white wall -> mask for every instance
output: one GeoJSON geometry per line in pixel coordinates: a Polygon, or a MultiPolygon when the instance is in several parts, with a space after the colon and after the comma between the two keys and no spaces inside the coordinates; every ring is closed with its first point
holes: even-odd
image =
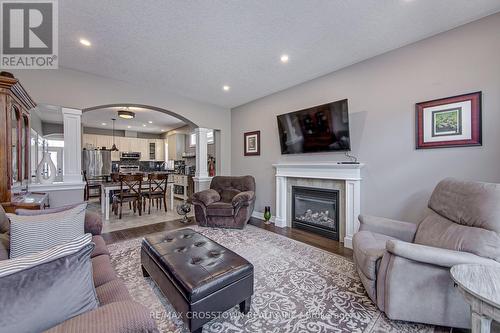
{"type": "MultiPolygon", "coordinates": [[[[333,161],[345,159],[342,153],[312,154],[281,157],[277,130],[276,115],[345,98],[349,99],[352,147],[352,153],[368,166],[363,170],[362,195],[362,212],[377,215],[414,221],[418,221],[423,215],[429,195],[437,182],[447,176],[500,183],[500,13],[442,34],[371,59],[236,108],[232,112],[232,175],[249,174],[255,176],[257,183],[257,196],[256,211],[263,211],[265,205],[271,205],[274,213],[275,196],[274,171],[271,164],[281,161],[333,161]],[[415,150],[415,103],[476,91],[483,91],[483,147],[477,147],[424,150],[415,150]],[[261,130],[261,157],[243,157],[243,132],[261,130]]],[[[293,70],[293,61],[287,65],[289,70],[293,70]]]]}
{"type": "Polygon", "coordinates": [[[230,175],[231,149],[230,143],[231,129],[231,114],[229,109],[199,102],[155,88],[142,86],[139,77],[136,85],[68,69],[60,69],[58,70],[18,70],[13,72],[36,102],[41,103],[62,106],[70,108],[82,109],[100,105],[121,103],[142,104],[162,108],[176,113],[192,121],[200,127],[212,128],[221,130],[222,140],[221,165],[223,174],[230,175]]]}

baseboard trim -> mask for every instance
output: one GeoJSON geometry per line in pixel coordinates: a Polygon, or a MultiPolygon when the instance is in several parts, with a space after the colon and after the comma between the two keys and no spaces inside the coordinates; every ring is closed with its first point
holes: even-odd
{"type": "MultiPolygon", "coordinates": [[[[265,220],[264,218],[264,214],[263,212],[253,211],[252,216],[253,217],[261,220],[265,220]]],[[[275,221],[275,216],[272,216],[270,220],[271,223],[274,223],[275,221]]]]}

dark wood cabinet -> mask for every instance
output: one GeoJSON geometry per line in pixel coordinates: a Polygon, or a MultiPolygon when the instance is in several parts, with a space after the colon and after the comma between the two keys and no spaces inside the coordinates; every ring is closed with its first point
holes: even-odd
{"type": "Polygon", "coordinates": [[[1,72],[0,75],[0,181],[0,202],[10,202],[13,197],[13,191],[26,186],[30,177],[30,112],[36,105],[17,79],[7,72],[1,72]]]}

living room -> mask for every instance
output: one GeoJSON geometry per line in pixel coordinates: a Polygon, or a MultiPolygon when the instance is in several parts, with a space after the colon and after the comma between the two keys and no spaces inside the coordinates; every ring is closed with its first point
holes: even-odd
{"type": "Polygon", "coordinates": [[[451,0],[323,1],[173,2],[144,4],[128,0],[117,5],[107,1],[47,1],[32,10],[50,26],[51,38],[33,23],[26,31],[16,23],[28,2],[2,1],[3,28],[0,123],[6,124],[0,135],[0,202],[5,213],[0,214],[0,332],[468,332],[499,332],[500,310],[500,230],[498,152],[500,113],[500,3],[496,0],[451,0]],[[155,168],[94,174],[109,180],[87,180],[84,153],[118,155],[117,164],[130,165],[140,138],[161,148],[164,156],[144,161],[155,168]],[[189,163],[191,186],[181,197],[173,189],[189,163]],[[135,138],[126,137],[135,125],[119,116],[132,112],[138,121],[135,138]],[[40,117],[45,124],[39,148],[33,132],[40,117]],[[107,134],[107,143],[91,144],[88,136],[107,134]],[[56,169],[50,159],[55,150],[60,154],[56,169]],[[99,192],[94,198],[87,197],[89,184],[99,192]],[[37,40],[37,52],[21,47],[37,40]],[[50,114],[57,109],[57,136],[50,114]],[[41,62],[29,65],[30,58],[41,62]],[[50,52],[40,51],[50,44],[50,52]]]}

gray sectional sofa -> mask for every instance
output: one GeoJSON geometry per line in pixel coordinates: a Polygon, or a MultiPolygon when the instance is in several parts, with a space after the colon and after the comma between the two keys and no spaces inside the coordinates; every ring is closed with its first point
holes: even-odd
{"type": "MultiPolygon", "coordinates": [[[[99,333],[146,332],[157,332],[156,324],[147,308],[137,302],[133,301],[125,285],[116,275],[111,263],[108,249],[101,234],[102,222],[99,215],[87,211],[85,219],[85,232],[92,233],[95,247],[91,255],[92,263],[94,284],[99,302],[98,308],[72,318],[46,331],[52,333],[76,333],[86,332],[99,333]]],[[[0,204],[0,260],[5,260],[9,258],[9,222],[0,204]]],[[[34,215],[42,213],[50,213],[60,211],[71,207],[65,207],[40,211],[19,210],[15,213],[22,215],[34,215]]]]}

